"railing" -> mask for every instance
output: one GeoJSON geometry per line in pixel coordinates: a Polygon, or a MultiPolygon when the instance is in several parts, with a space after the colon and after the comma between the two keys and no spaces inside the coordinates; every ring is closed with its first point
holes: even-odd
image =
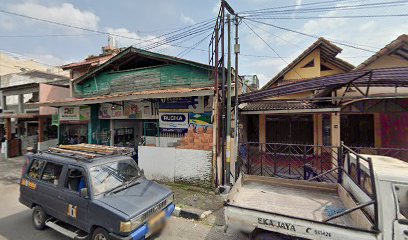
{"type": "MultiPolygon", "coordinates": [[[[373,205],[372,213],[373,229],[378,231],[378,206],[373,165],[371,158],[360,154],[358,150],[364,150],[358,147],[357,151],[342,144],[338,147],[330,146],[293,144],[275,143],[264,143],[250,142],[239,144],[237,164],[237,174],[242,172],[247,174],[313,181],[335,182],[342,183],[345,177],[355,183],[367,196],[368,201],[361,203],[355,207],[329,217],[323,221],[328,222],[334,219],[358,210],[367,211],[368,206],[373,205]]],[[[371,149],[377,153],[398,153],[397,149],[371,149]]],[[[401,149],[405,152],[408,149],[401,149]]]]}
{"type": "MultiPolygon", "coordinates": [[[[270,176],[305,180],[318,175],[334,168],[338,167],[338,161],[339,147],[315,145],[288,144],[278,143],[265,143],[250,142],[239,144],[238,161],[238,170],[251,175],[270,176]]],[[[325,181],[336,182],[338,177],[336,173],[333,172],[315,180],[320,181],[325,181]]]]}
{"type": "Polygon", "coordinates": [[[353,146],[349,146],[350,148],[351,149],[357,153],[361,154],[376,155],[386,156],[391,157],[402,160],[403,161],[408,162],[408,148],[383,148],[367,147],[353,146]]]}

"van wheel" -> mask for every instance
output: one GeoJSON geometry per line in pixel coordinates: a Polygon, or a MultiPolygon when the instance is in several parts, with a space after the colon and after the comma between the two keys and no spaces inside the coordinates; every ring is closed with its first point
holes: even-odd
{"type": "Polygon", "coordinates": [[[95,229],[92,235],[92,239],[90,240],[110,240],[110,238],[109,234],[105,229],[101,228],[96,228],[98,229],[95,229]]]}
{"type": "Polygon", "coordinates": [[[35,206],[37,207],[34,207],[32,215],[32,219],[34,227],[38,230],[43,230],[45,227],[45,223],[48,217],[44,210],[39,206],[35,206]]]}
{"type": "Polygon", "coordinates": [[[266,231],[260,229],[256,229],[255,231],[250,234],[250,239],[253,240],[288,240],[288,238],[284,238],[278,234],[272,232],[266,231]]]}

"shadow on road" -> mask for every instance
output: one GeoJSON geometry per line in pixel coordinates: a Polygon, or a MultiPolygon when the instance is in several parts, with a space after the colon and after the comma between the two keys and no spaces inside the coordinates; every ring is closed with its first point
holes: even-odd
{"type": "Polygon", "coordinates": [[[32,210],[29,209],[10,215],[0,219],[0,239],[19,240],[52,240],[57,239],[62,240],[66,240],[70,239],[51,229],[46,229],[42,231],[36,230],[32,225],[31,220],[31,216],[32,210]]]}

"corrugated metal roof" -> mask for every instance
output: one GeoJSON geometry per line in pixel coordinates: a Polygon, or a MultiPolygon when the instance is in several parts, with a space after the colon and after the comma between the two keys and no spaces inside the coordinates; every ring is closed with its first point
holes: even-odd
{"type": "Polygon", "coordinates": [[[265,101],[263,102],[251,102],[249,103],[240,110],[245,111],[261,111],[282,110],[302,110],[311,109],[332,108],[338,108],[337,106],[330,103],[317,103],[301,101],[302,102],[280,101],[265,101]]]}
{"type": "Polygon", "coordinates": [[[200,96],[209,95],[213,94],[214,87],[205,87],[201,88],[180,88],[176,89],[156,90],[137,92],[132,92],[110,95],[105,95],[93,97],[85,98],[72,98],[60,100],[56,100],[44,102],[32,103],[29,105],[48,106],[68,106],[83,105],[101,103],[105,102],[122,101],[136,99],[153,99],[158,98],[177,97],[200,96]]]}
{"type": "Polygon", "coordinates": [[[368,85],[369,82],[371,86],[398,87],[408,87],[408,67],[400,67],[398,68],[391,68],[377,69],[358,72],[352,72],[311,79],[279,86],[269,89],[261,90],[244,94],[239,97],[240,102],[258,101],[267,98],[275,97],[293,94],[302,92],[318,90],[329,88],[335,89],[343,86],[352,80],[356,79],[353,83],[360,86],[368,85]],[[372,76],[370,83],[369,78],[370,72],[372,76]]]}

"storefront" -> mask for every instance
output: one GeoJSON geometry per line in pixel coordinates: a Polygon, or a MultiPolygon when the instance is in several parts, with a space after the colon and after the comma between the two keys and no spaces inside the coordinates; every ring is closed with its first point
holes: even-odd
{"type": "Polygon", "coordinates": [[[90,106],[69,106],[65,107],[59,107],[59,120],[58,118],[59,125],[59,135],[60,133],[59,142],[61,144],[69,144],[88,143],[89,136],[90,110],[90,106]]]}

